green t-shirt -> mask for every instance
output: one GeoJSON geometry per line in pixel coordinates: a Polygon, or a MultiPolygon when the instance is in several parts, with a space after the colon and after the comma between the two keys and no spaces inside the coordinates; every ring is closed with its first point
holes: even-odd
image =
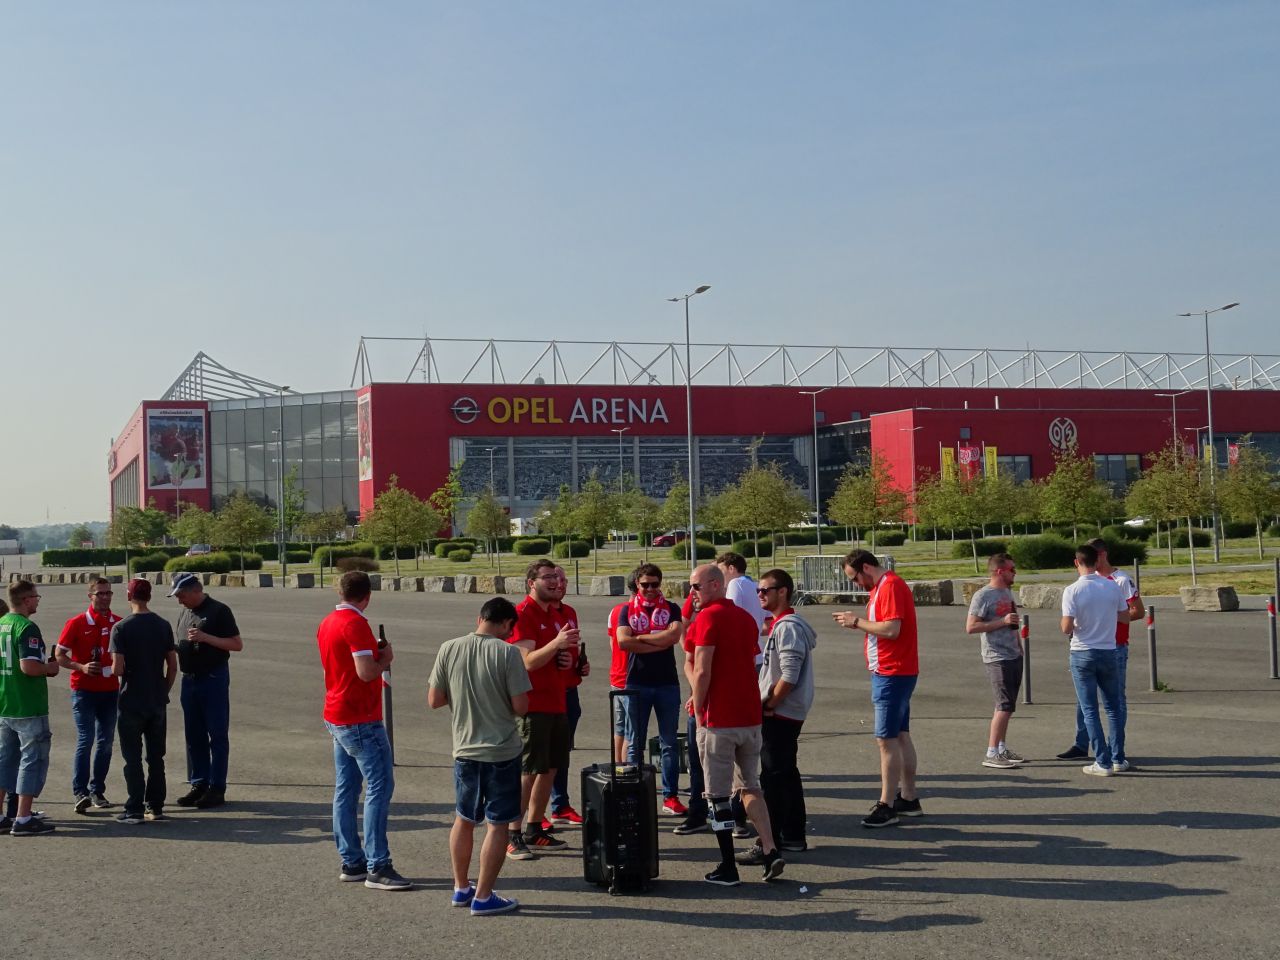
{"type": "Polygon", "coordinates": [[[36,660],[43,664],[47,659],[45,642],[37,625],[24,616],[11,612],[0,617],[0,717],[13,719],[45,716],[49,715],[48,696],[48,680],[46,676],[27,676],[21,669],[20,660],[36,660]]]}
{"type": "Polygon", "coordinates": [[[428,685],[447,694],[452,713],[453,753],[455,758],[493,763],[511,760],[522,753],[522,743],[510,701],[514,697],[531,690],[531,683],[519,648],[496,638],[475,633],[445,642],[439,651],[428,685]]]}

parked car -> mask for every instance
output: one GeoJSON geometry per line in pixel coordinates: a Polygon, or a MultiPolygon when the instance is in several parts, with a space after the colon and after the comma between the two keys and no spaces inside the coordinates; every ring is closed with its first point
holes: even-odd
{"type": "Polygon", "coordinates": [[[192,544],[185,555],[189,557],[211,554],[212,550],[211,546],[207,544],[192,544]]]}
{"type": "Polygon", "coordinates": [[[657,547],[667,547],[672,546],[686,539],[688,535],[687,531],[682,529],[671,530],[655,536],[652,542],[652,546],[657,547]]]}
{"type": "Polygon", "coordinates": [[[1151,517],[1139,516],[1125,521],[1124,520],[1124,525],[1137,527],[1151,524],[1152,522],[1151,517]]]}

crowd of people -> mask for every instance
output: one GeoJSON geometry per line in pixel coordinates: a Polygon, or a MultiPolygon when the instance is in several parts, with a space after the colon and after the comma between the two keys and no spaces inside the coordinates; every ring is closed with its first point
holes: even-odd
{"type": "MultiPolygon", "coordinates": [[[[783,875],[786,855],[809,848],[798,739],[814,702],[816,630],[794,610],[795,584],[785,569],[768,569],[756,584],[739,554],[727,553],[693,571],[683,607],[665,597],[661,568],[644,562],[628,578],[629,597],[609,612],[609,687],[627,693],[614,699],[614,758],[633,765],[645,762],[650,716],[656,719],[663,813],[679,819],[673,834],[714,833],[719,860],[704,877],[710,884],[737,886],[742,866],[759,867],[766,883],[783,875]],[[680,711],[684,710],[690,803],[680,801],[680,711]],[[734,840],[755,838],[747,850],[736,850],[734,840]],[[681,673],[692,695],[681,697],[681,673]]],[[[32,805],[47,781],[50,739],[48,679],[67,669],[77,739],[70,780],[75,812],[107,808],[106,779],[118,730],[127,796],[117,820],[131,824],[164,819],[166,718],[170,692],[180,676],[189,790],[176,803],[205,810],[225,804],[229,747],[229,659],[243,646],[232,610],[204,592],[198,576],[179,574],[169,594],[181,605],[176,638],[168,621],[151,610],[152,584],[139,578],[127,583],[128,616],[112,612],[113,585],[103,577],[90,584],[88,609],[67,621],[51,656],[35,619],[41,595],[29,580],[14,581],[0,624],[0,802],[9,801],[0,827],[19,837],[50,833],[56,827],[32,805]]],[[[567,848],[560,830],[584,821],[570,803],[568,774],[580,704],[577,690],[592,671],[578,614],[565,600],[566,571],[543,558],[526,570],[527,595],[517,604],[498,596],[481,605],[473,631],[441,645],[428,681],[428,706],[451,710],[456,805],[449,843],[454,883],[451,903],[478,916],[508,913],[519,905],[493,888],[504,863],[567,848]],[[476,826],[485,825],[475,882],[471,872],[476,826]]],[[[394,867],[386,832],[395,774],[382,713],[383,676],[395,657],[391,645],[375,637],[366,614],[373,592],[368,574],[353,570],[340,577],[338,604],[316,631],[325,685],[324,721],[332,739],[335,773],[333,833],[341,863],[338,879],[389,892],[413,887],[394,867]]],[[[868,595],[865,612],[836,611],[835,624],[863,633],[880,764],[880,793],[861,826],[881,829],[924,814],[916,788],[917,756],[910,730],[911,701],[920,671],[916,614],[910,586],[868,551],[856,549],[843,559],[845,576],[868,595]]],[[[1078,703],[1076,740],[1060,759],[1090,759],[1084,773],[1106,777],[1129,770],[1124,737],[1128,624],[1145,614],[1133,582],[1109,564],[1104,543],[1092,540],[1075,551],[1078,579],[1063,592],[1062,621],[1078,703]],[[1096,701],[1100,692],[1109,726],[1104,731],[1096,701]]],[[[1027,762],[1006,744],[1024,669],[1013,559],[997,553],[988,562],[989,582],[971,598],[965,632],[978,636],[995,703],[983,766],[1007,769],[1027,762]]]]}

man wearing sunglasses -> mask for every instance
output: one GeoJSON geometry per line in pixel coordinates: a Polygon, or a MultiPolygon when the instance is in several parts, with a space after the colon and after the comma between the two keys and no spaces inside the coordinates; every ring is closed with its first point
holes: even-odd
{"type": "Polygon", "coordinates": [[[1005,741],[1011,716],[1015,709],[1023,673],[1023,654],[1019,633],[1020,619],[1011,589],[1016,575],[1014,560],[1005,553],[997,553],[988,558],[989,583],[974,593],[966,620],[966,633],[981,637],[981,657],[995,696],[994,711],[989,730],[989,746],[981,765],[993,768],[1012,768],[1024,763],[1024,758],[1009,750],[1005,741]]]}

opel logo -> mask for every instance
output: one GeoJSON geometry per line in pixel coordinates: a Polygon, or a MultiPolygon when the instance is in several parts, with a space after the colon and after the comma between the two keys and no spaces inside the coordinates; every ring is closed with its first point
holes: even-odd
{"type": "Polygon", "coordinates": [[[1053,420],[1049,426],[1048,434],[1050,444],[1055,450],[1065,452],[1075,447],[1078,439],[1078,430],[1074,422],[1070,418],[1060,417],[1053,420]]]}
{"type": "Polygon", "coordinates": [[[464,424],[470,424],[476,420],[480,412],[479,404],[472,397],[460,397],[452,404],[451,411],[458,422],[464,424]]]}

